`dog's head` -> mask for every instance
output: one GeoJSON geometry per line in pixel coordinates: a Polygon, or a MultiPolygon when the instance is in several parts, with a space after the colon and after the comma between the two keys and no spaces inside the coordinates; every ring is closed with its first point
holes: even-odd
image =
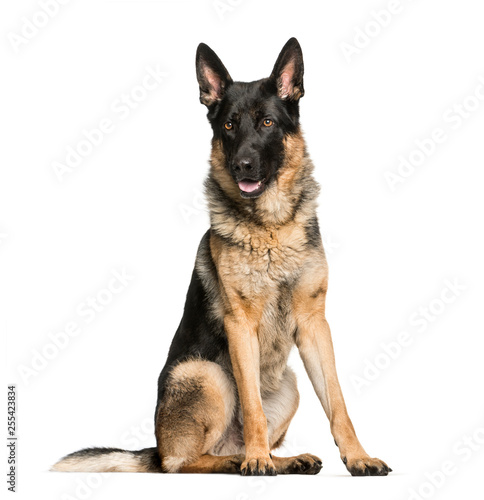
{"type": "Polygon", "coordinates": [[[291,38],[283,48],[277,59],[270,77],[249,83],[241,82],[234,82],[224,65],[214,51],[204,44],[199,45],[196,57],[196,68],[200,91],[200,100],[208,109],[208,118],[212,126],[214,143],[221,149],[223,166],[233,179],[233,185],[238,187],[243,198],[258,198],[275,179],[285,160],[285,145],[288,137],[299,132],[299,99],[304,95],[303,78],[303,58],[300,45],[295,38],[291,38]]]}

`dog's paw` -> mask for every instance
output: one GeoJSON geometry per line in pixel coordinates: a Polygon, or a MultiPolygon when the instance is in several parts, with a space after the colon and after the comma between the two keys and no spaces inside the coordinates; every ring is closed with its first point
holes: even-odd
{"type": "Polygon", "coordinates": [[[350,459],[346,459],[344,456],[343,460],[348,470],[352,476],[386,476],[390,472],[392,472],[392,470],[386,463],[381,460],[377,458],[366,457],[350,459]]]}
{"type": "Polygon", "coordinates": [[[277,457],[273,457],[276,468],[278,474],[297,474],[314,475],[319,473],[322,467],[322,461],[316,456],[309,454],[301,454],[301,455],[285,458],[277,457]]]}
{"type": "Polygon", "coordinates": [[[277,474],[276,469],[270,456],[268,455],[261,457],[249,457],[241,464],[240,472],[242,476],[274,476],[277,474]]]}
{"type": "Polygon", "coordinates": [[[232,474],[240,472],[241,466],[245,458],[243,454],[239,454],[237,455],[233,455],[225,457],[225,461],[223,463],[220,472],[232,474]]]}

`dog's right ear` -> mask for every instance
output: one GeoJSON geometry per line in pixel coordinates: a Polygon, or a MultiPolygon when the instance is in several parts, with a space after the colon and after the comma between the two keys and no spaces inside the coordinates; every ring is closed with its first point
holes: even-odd
{"type": "Polygon", "coordinates": [[[210,47],[204,43],[200,43],[197,49],[196,58],[196,68],[197,78],[200,89],[200,102],[208,107],[216,102],[221,100],[227,88],[232,82],[230,75],[220,59],[210,47]]]}

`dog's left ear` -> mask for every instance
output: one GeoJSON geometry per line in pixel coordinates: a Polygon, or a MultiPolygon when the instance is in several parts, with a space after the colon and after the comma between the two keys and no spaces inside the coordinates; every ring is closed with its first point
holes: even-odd
{"type": "Polygon", "coordinates": [[[196,58],[196,72],[200,90],[200,102],[208,107],[216,102],[221,100],[228,86],[233,82],[230,75],[220,59],[212,49],[204,43],[200,43],[197,49],[196,58]]]}
{"type": "Polygon", "coordinates": [[[278,96],[282,99],[296,101],[300,99],[304,94],[303,77],[304,69],[302,49],[297,39],[292,37],[285,45],[280,53],[276,62],[270,78],[275,81],[277,88],[278,96]]]}

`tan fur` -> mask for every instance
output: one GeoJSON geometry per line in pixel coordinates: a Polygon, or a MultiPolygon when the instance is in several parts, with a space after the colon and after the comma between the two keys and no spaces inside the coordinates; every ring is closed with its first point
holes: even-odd
{"type": "Polygon", "coordinates": [[[228,456],[216,456],[205,454],[200,457],[197,461],[189,465],[183,467],[179,472],[186,473],[229,473],[233,474],[239,472],[242,463],[244,459],[244,455],[240,454],[228,456]]]}
{"type": "Polygon", "coordinates": [[[235,405],[235,397],[233,384],[220,366],[212,362],[201,360],[191,360],[179,364],[171,372],[169,385],[170,389],[163,404],[158,409],[156,432],[157,439],[161,446],[159,450],[162,460],[162,469],[167,472],[177,472],[183,467],[195,462],[217,442],[232,419],[235,405]],[[189,406],[189,412],[181,410],[185,405],[189,406]]]}

